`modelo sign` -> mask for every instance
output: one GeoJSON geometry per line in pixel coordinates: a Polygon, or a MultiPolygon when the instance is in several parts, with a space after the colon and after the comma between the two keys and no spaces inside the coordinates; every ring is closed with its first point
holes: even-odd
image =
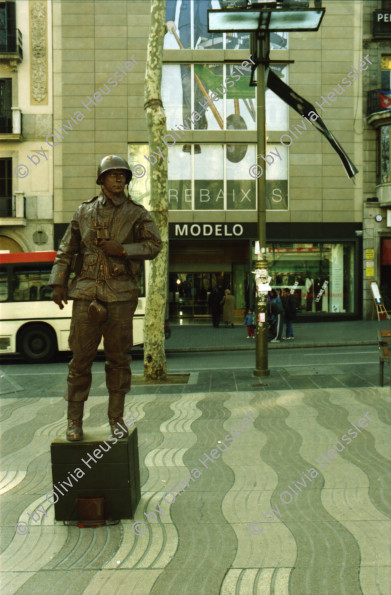
{"type": "Polygon", "coordinates": [[[244,226],[238,223],[234,224],[230,223],[224,224],[220,224],[216,223],[212,224],[205,223],[201,224],[191,223],[177,223],[173,224],[174,229],[174,238],[180,238],[182,237],[187,238],[191,237],[214,238],[221,238],[242,237],[244,232],[244,226]]]}

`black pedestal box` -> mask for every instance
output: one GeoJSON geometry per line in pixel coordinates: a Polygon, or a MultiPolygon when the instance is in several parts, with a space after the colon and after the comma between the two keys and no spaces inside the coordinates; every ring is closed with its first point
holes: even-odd
{"type": "Polygon", "coordinates": [[[134,517],[135,510],[140,499],[140,478],[137,433],[136,427],[127,438],[119,439],[116,444],[107,440],[107,434],[94,434],[92,439],[87,436],[80,442],[69,442],[65,439],[56,439],[51,445],[51,452],[53,487],[53,493],[48,496],[55,506],[55,519],[71,521],[83,520],[78,518],[77,498],[104,498],[105,503],[104,518],[108,520],[130,519],[134,517]]]}

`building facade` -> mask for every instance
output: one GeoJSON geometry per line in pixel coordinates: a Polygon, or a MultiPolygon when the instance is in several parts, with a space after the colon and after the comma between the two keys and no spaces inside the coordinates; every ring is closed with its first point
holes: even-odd
{"type": "Polygon", "coordinates": [[[363,303],[364,317],[369,318],[373,317],[373,296],[369,284],[376,282],[386,309],[391,312],[391,185],[390,162],[391,88],[391,1],[365,3],[364,12],[364,28],[363,51],[369,54],[372,64],[364,79],[364,97],[366,120],[364,127],[364,143],[365,165],[363,207],[363,303]]]}
{"type": "Polygon", "coordinates": [[[0,235],[0,250],[19,252],[53,249],[53,176],[52,149],[48,135],[52,134],[52,40],[51,2],[19,0],[0,2],[0,224],[2,228],[0,235]]]}
{"type": "MultiPolygon", "coordinates": [[[[267,231],[271,285],[277,288],[289,287],[295,294],[301,316],[309,320],[360,316],[360,236],[362,216],[363,153],[362,132],[356,123],[362,119],[362,74],[370,65],[362,61],[362,2],[324,2],[326,13],[319,31],[271,35],[271,58],[273,71],[297,92],[312,103],[360,170],[355,186],[348,178],[335,152],[309,121],[299,116],[269,90],[266,94],[266,117],[267,147],[263,174],[267,180],[267,231]]],[[[172,156],[169,162],[170,246],[170,290],[171,310],[180,315],[187,299],[195,315],[207,312],[206,296],[215,283],[232,289],[238,310],[252,305],[254,247],[257,236],[257,207],[256,182],[250,169],[256,161],[255,91],[248,84],[249,38],[247,34],[211,35],[204,28],[200,2],[191,14],[191,3],[167,2],[168,18],[174,19],[179,36],[183,36],[183,50],[172,32],[167,34],[164,55],[165,64],[162,91],[167,117],[167,129],[178,130],[186,113],[189,129],[169,152],[172,156]],[[206,90],[215,105],[202,113],[206,90]],[[190,111],[194,109],[195,113],[189,124],[190,111]]],[[[204,12],[219,3],[204,2],[204,12]]]]}
{"type": "MultiPolygon", "coordinates": [[[[364,91],[377,88],[379,63],[368,43],[386,55],[385,42],[368,41],[372,9],[381,9],[382,2],[324,0],[326,12],[319,31],[271,35],[271,55],[274,72],[314,106],[359,170],[354,183],[349,179],[336,152],[310,122],[299,116],[269,90],[266,94],[267,149],[262,174],[267,178],[267,232],[270,269],[273,287],[289,287],[296,296],[301,319],[315,320],[362,317],[363,296],[368,301],[363,315],[371,315],[365,270],[367,264],[363,251],[369,248],[365,212],[383,211],[384,237],[388,232],[384,204],[375,207],[365,199],[377,196],[376,161],[376,130],[367,122],[364,91]]],[[[239,314],[253,302],[253,263],[257,235],[256,154],[256,89],[249,86],[251,56],[248,34],[210,34],[206,28],[207,9],[220,7],[220,0],[167,0],[166,17],[168,30],[164,42],[162,94],[167,120],[169,226],[169,297],[171,317],[208,315],[208,298],[213,286],[231,287],[239,314]]],[[[132,167],[141,166],[129,189],[133,198],[148,204],[150,172],[159,155],[150,155],[144,107],[144,77],[150,18],[150,1],[71,1],[53,1],[53,123],[50,154],[53,164],[55,248],[78,204],[99,193],[94,181],[98,162],[106,154],[115,153],[127,158],[132,167]]],[[[381,266],[373,266],[380,286],[381,266]]],[[[373,260],[379,259],[380,237],[373,260]]]]}

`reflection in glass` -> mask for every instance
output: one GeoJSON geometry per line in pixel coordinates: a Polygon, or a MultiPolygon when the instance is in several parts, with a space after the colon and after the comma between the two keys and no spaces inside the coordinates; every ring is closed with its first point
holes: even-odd
{"type": "Polygon", "coordinates": [[[223,103],[222,99],[223,95],[223,91],[219,89],[223,82],[223,65],[217,64],[196,64],[194,67],[194,109],[198,111],[201,115],[201,120],[195,123],[194,129],[208,129],[210,130],[223,129],[224,125],[222,117],[223,103]],[[218,100],[213,102],[212,101],[208,102],[209,95],[215,91],[218,95],[218,100]],[[205,110],[204,105],[208,106],[209,104],[213,104],[205,110]]]}
{"type": "Polygon", "coordinates": [[[52,292],[52,287],[48,285],[50,273],[50,267],[44,265],[41,269],[26,269],[22,267],[15,267],[12,276],[12,301],[26,301],[51,300],[52,292]]]}
{"type": "Polygon", "coordinates": [[[227,89],[226,96],[226,128],[237,130],[256,130],[256,113],[255,88],[249,86],[250,78],[250,72],[238,65],[226,65],[226,78],[225,80],[227,89]]]}
{"type": "Polygon", "coordinates": [[[268,165],[265,164],[266,170],[266,210],[288,210],[289,206],[288,193],[288,149],[280,144],[268,144],[266,149],[268,165]]]}
{"type": "Polygon", "coordinates": [[[206,49],[249,49],[249,34],[237,32],[228,34],[216,33],[209,33],[208,28],[207,10],[212,9],[221,9],[221,4],[219,0],[167,0],[166,5],[166,21],[168,32],[165,37],[164,42],[164,49],[177,49],[180,47],[178,38],[184,49],[195,49],[199,50],[206,49]]]}
{"type": "MultiPolygon", "coordinates": [[[[289,127],[289,108],[287,104],[268,88],[266,91],[266,109],[267,131],[286,131],[289,127]]],[[[283,64],[275,64],[271,66],[274,73],[287,84],[289,83],[289,76],[288,78],[289,71],[287,65],[283,64]]]]}
{"type": "MultiPolygon", "coordinates": [[[[247,69],[250,63],[242,65],[242,63],[229,65],[215,64],[198,64],[194,65],[184,64],[163,65],[162,97],[167,119],[167,129],[182,130],[256,130],[256,88],[249,86],[250,73],[247,69]],[[182,93],[178,92],[182,88],[182,93]]],[[[268,89],[266,93],[266,108],[267,130],[274,131],[287,130],[289,126],[288,105],[268,89]]],[[[288,69],[286,65],[276,65],[272,69],[288,84],[288,69]]]]}
{"type": "Polygon", "coordinates": [[[281,49],[288,49],[288,33],[286,32],[271,32],[270,35],[270,47],[272,50],[281,49]]]}
{"type": "Polygon", "coordinates": [[[191,164],[191,153],[183,151],[183,146],[176,145],[168,150],[168,208],[171,210],[192,210],[192,187],[191,164]]]}
{"type": "MultiPolygon", "coordinates": [[[[174,65],[164,65],[162,80],[162,97],[167,119],[167,129],[182,130],[219,130],[223,129],[246,130],[256,130],[256,112],[255,87],[249,87],[250,74],[249,70],[250,63],[244,60],[245,64],[225,65],[218,64],[174,65]],[[182,96],[177,90],[182,88],[182,96]]],[[[285,122],[287,121],[285,106],[280,108],[285,122]]],[[[277,97],[276,107],[280,109],[277,97]]],[[[279,129],[285,129],[281,123],[279,129]]]]}
{"type": "Polygon", "coordinates": [[[7,301],[8,297],[8,275],[6,270],[2,270],[1,272],[0,270],[0,302],[5,301],[7,301]]]}
{"type": "MultiPolygon", "coordinates": [[[[178,144],[169,149],[168,190],[169,210],[253,210],[257,209],[256,192],[256,181],[252,167],[256,162],[256,145],[243,143],[215,144],[188,144],[182,145],[178,144]]],[[[263,168],[262,176],[266,174],[266,210],[287,210],[289,206],[287,171],[288,148],[278,145],[267,145],[267,160],[269,164],[263,168]]]]}
{"type": "Polygon", "coordinates": [[[208,41],[216,37],[216,35],[208,32],[208,26],[207,11],[212,8],[220,8],[220,2],[216,0],[183,0],[180,2],[177,0],[167,0],[166,5],[166,18],[167,28],[171,36],[177,34],[182,44],[185,49],[201,46],[208,41]]]}
{"type": "Polygon", "coordinates": [[[150,165],[146,157],[149,157],[149,144],[128,144],[128,162],[132,170],[137,165],[141,166],[140,171],[141,172],[136,174],[140,177],[134,175],[129,185],[129,193],[132,200],[137,203],[142,204],[145,208],[150,209],[149,199],[150,195],[150,165]],[[145,174],[141,175],[143,170],[141,168],[145,168],[145,174]]]}
{"type": "Polygon", "coordinates": [[[227,194],[227,210],[256,210],[256,180],[250,176],[249,169],[256,161],[256,150],[255,145],[245,145],[236,143],[231,145],[227,145],[226,164],[227,194]],[[235,162],[230,158],[229,151],[235,152],[243,151],[243,147],[246,152],[245,157],[239,162],[235,162]]]}
{"type": "MultiPolygon", "coordinates": [[[[183,318],[195,316],[205,316],[210,315],[212,302],[211,293],[216,288],[222,288],[218,291],[223,295],[224,290],[231,287],[231,272],[176,272],[169,274],[169,297],[170,317],[176,317],[183,318]]],[[[204,265],[207,270],[209,265],[204,265]]]]}
{"type": "Polygon", "coordinates": [[[201,153],[194,156],[194,185],[195,203],[194,208],[198,210],[224,210],[224,187],[223,170],[224,164],[223,149],[221,145],[201,145],[201,153]]]}

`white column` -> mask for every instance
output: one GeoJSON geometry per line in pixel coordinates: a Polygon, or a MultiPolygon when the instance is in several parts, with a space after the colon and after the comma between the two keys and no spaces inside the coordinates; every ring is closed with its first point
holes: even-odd
{"type": "Polygon", "coordinates": [[[23,218],[25,217],[24,208],[24,192],[22,191],[14,191],[13,204],[13,216],[17,218],[23,218]]]}
{"type": "Polygon", "coordinates": [[[330,308],[331,312],[344,312],[343,305],[343,277],[344,273],[343,266],[343,244],[336,244],[332,246],[330,276],[330,292],[331,296],[330,303],[330,308]]]}
{"type": "Polygon", "coordinates": [[[12,115],[12,133],[15,134],[21,134],[21,109],[17,107],[11,107],[12,115]]]}

